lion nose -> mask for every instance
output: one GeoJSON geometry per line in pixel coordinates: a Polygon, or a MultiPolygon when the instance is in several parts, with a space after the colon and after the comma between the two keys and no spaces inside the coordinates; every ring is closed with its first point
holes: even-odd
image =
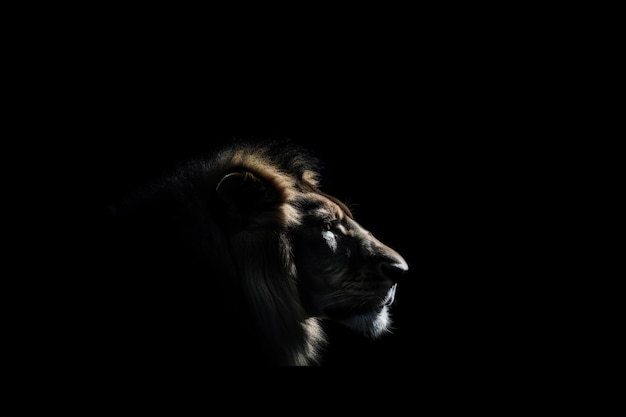
{"type": "Polygon", "coordinates": [[[407,273],[408,269],[408,265],[406,261],[398,254],[394,252],[392,256],[388,255],[379,261],[378,266],[379,274],[395,283],[399,281],[401,277],[407,273]]]}

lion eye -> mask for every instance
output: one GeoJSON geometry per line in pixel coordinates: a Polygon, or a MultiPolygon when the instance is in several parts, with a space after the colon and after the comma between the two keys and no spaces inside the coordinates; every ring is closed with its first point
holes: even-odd
{"type": "Polygon", "coordinates": [[[337,220],[332,220],[334,221],[328,221],[324,222],[324,227],[325,231],[329,231],[343,235],[347,235],[347,231],[345,227],[337,220]]]}

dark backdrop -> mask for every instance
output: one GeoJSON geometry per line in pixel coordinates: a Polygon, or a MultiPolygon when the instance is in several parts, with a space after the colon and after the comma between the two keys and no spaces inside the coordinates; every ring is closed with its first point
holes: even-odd
{"type": "Polygon", "coordinates": [[[509,192],[516,179],[506,165],[518,162],[510,147],[492,136],[499,125],[474,112],[455,111],[457,103],[449,104],[432,93],[421,100],[407,85],[392,86],[388,92],[349,85],[346,90],[335,84],[340,93],[316,94],[313,87],[290,92],[268,90],[250,101],[239,102],[236,94],[223,103],[184,102],[187,95],[138,93],[134,100],[118,100],[102,114],[90,115],[87,165],[99,184],[89,188],[97,207],[123,195],[183,159],[209,152],[234,137],[250,136],[288,138],[309,148],[325,163],[323,189],[354,205],[356,218],[384,242],[402,253],[411,269],[399,290],[394,312],[395,332],[373,343],[331,323],[327,323],[332,344],[324,363],[334,366],[353,365],[364,369],[381,366],[403,367],[416,366],[434,377],[488,369],[498,372],[509,367],[518,371],[540,355],[521,334],[528,332],[519,303],[526,292],[523,275],[528,266],[516,260],[513,247],[506,244],[527,219],[510,217],[514,197],[509,192]]]}
{"type": "MultiPolygon", "coordinates": [[[[373,344],[336,332],[341,341],[329,356],[329,363],[379,364],[416,362],[433,370],[453,366],[499,370],[509,366],[519,370],[535,362],[562,361],[560,337],[576,345],[579,324],[586,313],[603,319],[586,327],[611,353],[616,345],[611,327],[618,314],[616,283],[610,274],[597,274],[584,299],[590,309],[570,308],[583,289],[564,279],[587,271],[600,253],[590,250],[585,257],[575,257],[570,249],[583,235],[570,226],[574,210],[592,209],[592,200],[611,208],[609,186],[591,180],[597,177],[611,178],[614,165],[599,162],[611,152],[595,153],[576,143],[559,141],[552,124],[543,124],[531,117],[533,101],[505,98],[523,96],[517,84],[501,86],[491,78],[474,91],[472,85],[434,67],[418,76],[405,70],[398,79],[386,74],[370,87],[362,76],[301,80],[286,76],[278,87],[258,77],[236,85],[231,76],[226,84],[216,75],[206,84],[187,81],[159,83],[159,76],[144,74],[140,64],[128,73],[112,75],[103,70],[77,75],[71,90],[55,90],[47,96],[64,98],[40,102],[47,110],[35,120],[24,120],[24,140],[6,159],[8,164],[28,164],[21,187],[14,185],[16,218],[38,219],[32,222],[12,222],[10,227],[32,229],[34,233],[20,234],[20,240],[37,238],[36,244],[45,248],[46,264],[57,265],[70,277],[82,280],[94,272],[87,262],[98,249],[98,231],[101,209],[183,159],[209,152],[232,138],[250,136],[287,138],[311,148],[326,164],[323,188],[355,204],[357,219],[406,258],[411,269],[397,296],[395,333],[373,344]],[[566,265],[575,269],[577,274],[559,272],[566,265]]],[[[42,264],[25,261],[22,266],[38,269],[42,264]]]]}
{"type": "Polygon", "coordinates": [[[450,387],[506,391],[510,387],[551,387],[552,381],[611,381],[624,370],[622,271],[612,262],[619,257],[617,223],[621,183],[619,153],[597,139],[602,126],[591,112],[581,111],[583,92],[549,48],[524,49],[518,38],[499,43],[496,35],[445,38],[445,33],[398,33],[377,47],[364,40],[356,50],[346,44],[318,59],[306,54],[271,54],[259,46],[205,52],[160,38],[140,43],[141,36],[110,39],[106,31],[84,40],[74,32],[61,42],[46,43],[46,38],[37,38],[34,49],[25,49],[36,61],[20,69],[19,93],[10,107],[17,110],[12,141],[5,143],[6,215],[7,257],[18,266],[9,270],[2,289],[8,357],[16,359],[2,364],[20,378],[45,375],[50,380],[63,372],[65,362],[85,376],[82,359],[81,329],[89,329],[90,296],[103,248],[101,214],[105,206],[182,159],[207,152],[236,136],[287,137],[312,148],[327,165],[323,188],[355,204],[357,219],[405,257],[411,269],[394,305],[395,332],[373,343],[334,327],[329,329],[334,346],[327,357],[328,365],[350,364],[371,371],[386,365],[418,387],[450,387]]]}
{"type": "Polygon", "coordinates": [[[394,310],[396,331],[375,343],[351,334],[340,326],[327,323],[332,346],[326,356],[325,365],[353,365],[365,367],[388,364],[404,364],[425,347],[417,334],[428,324],[422,319],[410,323],[421,316],[419,296],[420,280],[427,280],[422,270],[428,248],[421,239],[429,222],[423,215],[428,192],[427,173],[422,167],[426,150],[415,131],[408,130],[408,125],[402,126],[389,114],[364,109],[362,114],[344,111],[336,116],[325,114],[307,117],[296,110],[282,108],[283,114],[276,115],[261,107],[258,112],[247,111],[243,120],[237,120],[231,125],[190,107],[174,109],[170,106],[160,109],[150,105],[129,121],[108,123],[94,159],[101,166],[96,174],[102,185],[93,196],[101,206],[124,195],[183,159],[208,153],[235,137],[288,138],[311,149],[324,163],[323,189],[351,202],[358,220],[377,235],[380,239],[400,252],[411,266],[411,272],[401,287],[394,310]]]}
{"type": "Polygon", "coordinates": [[[326,85],[315,80],[290,90],[288,76],[279,89],[256,78],[216,97],[192,83],[160,88],[145,80],[126,80],[111,90],[98,88],[91,92],[106,99],[78,112],[80,121],[73,132],[80,141],[73,151],[88,178],[72,175],[84,204],[96,210],[181,160],[211,151],[231,138],[250,136],[287,138],[311,148],[326,165],[323,182],[324,189],[355,204],[357,219],[405,257],[412,269],[400,287],[394,311],[396,331],[379,341],[370,342],[330,325],[333,346],[327,357],[327,365],[418,367],[423,374],[438,379],[449,375],[471,378],[478,373],[493,379],[532,375],[571,375],[597,368],[612,373],[621,366],[619,337],[613,330],[622,314],[617,297],[618,282],[609,274],[593,273],[591,268],[602,268],[596,256],[606,256],[592,249],[580,258],[574,255],[587,230],[577,233],[570,223],[575,210],[584,210],[590,199],[572,208],[570,197],[580,192],[605,200],[603,187],[587,188],[585,174],[600,166],[591,154],[585,155],[586,164],[572,164],[586,152],[580,145],[562,143],[552,124],[531,116],[540,103],[509,98],[524,96],[517,84],[500,85],[493,77],[483,82],[479,91],[471,83],[434,70],[415,77],[403,72],[401,82],[392,78],[368,87],[360,77],[340,79],[326,85]],[[572,365],[583,349],[589,360],[572,365]],[[582,278],[591,273],[593,280],[582,278]]]}

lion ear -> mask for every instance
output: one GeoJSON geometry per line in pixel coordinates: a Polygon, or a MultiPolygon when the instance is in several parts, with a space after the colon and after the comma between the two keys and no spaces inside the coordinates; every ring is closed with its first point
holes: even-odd
{"type": "Polygon", "coordinates": [[[277,191],[268,183],[252,173],[247,171],[226,174],[217,185],[216,190],[219,199],[224,203],[228,213],[231,218],[240,221],[274,204],[277,199],[277,191]]]}

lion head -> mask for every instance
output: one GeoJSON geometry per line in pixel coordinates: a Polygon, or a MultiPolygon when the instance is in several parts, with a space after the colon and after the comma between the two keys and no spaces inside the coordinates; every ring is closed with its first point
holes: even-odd
{"type": "Polygon", "coordinates": [[[185,286],[179,298],[193,300],[199,307],[185,317],[194,317],[194,331],[206,327],[213,340],[210,348],[218,349],[221,358],[239,363],[257,363],[279,365],[309,365],[321,363],[327,340],[323,327],[324,320],[334,320],[367,337],[377,338],[389,331],[392,322],[390,312],[400,279],[408,270],[407,263],[399,253],[384,244],[357,222],[349,208],[337,198],[321,191],[318,160],[301,148],[290,144],[248,142],[227,147],[210,158],[200,158],[177,168],[126,204],[121,212],[151,212],[150,216],[138,215],[144,225],[137,234],[149,241],[148,257],[162,263],[172,253],[185,254],[185,260],[170,262],[170,267],[179,282],[190,282],[188,264],[193,264],[194,283],[185,286]]]}

